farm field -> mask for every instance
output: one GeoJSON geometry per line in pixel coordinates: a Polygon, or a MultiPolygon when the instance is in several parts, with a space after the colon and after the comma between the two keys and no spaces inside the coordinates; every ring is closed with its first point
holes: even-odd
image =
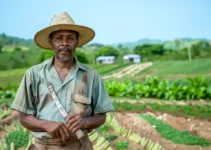
{"type": "MultiPolygon", "coordinates": [[[[152,77],[157,76],[163,79],[175,80],[179,79],[183,79],[188,77],[192,78],[197,77],[202,75],[206,77],[210,77],[211,75],[211,70],[210,68],[211,64],[211,60],[207,59],[199,60],[185,61],[166,61],[150,62],[142,63],[138,66],[139,68],[138,70],[134,67],[131,66],[137,66],[136,64],[88,64],[88,66],[95,68],[100,74],[104,79],[112,79],[120,81],[129,80],[133,80],[139,82],[144,80],[148,77],[150,76],[152,77]],[[115,75],[119,75],[117,74],[121,74],[121,78],[116,78],[115,75]],[[129,71],[130,72],[136,72],[134,73],[129,73],[131,74],[125,73],[129,71]],[[146,65],[148,66],[146,67],[142,67],[146,65]]],[[[13,86],[17,88],[24,74],[24,72],[29,68],[20,68],[22,69],[5,70],[7,71],[0,70],[0,88],[5,88],[13,86]]]]}
{"type": "MultiPolygon", "coordinates": [[[[98,70],[105,82],[106,89],[111,97],[115,111],[108,114],[106,123],[101,127],[89,134],[90,138],[93,143],[95,149],[134,150],[211,150],[211,84],[209,79],[211,72],[208,67],[211,65],[211,61],[205,60],[203,64],[197,59],[193,66],[186,69],[190,64],[186,61],[181,61],[149,62],[138,65],[134,64],[108,65],[92,65],[92,67],[98,70]],[[181,76],[179,69],[183,72],[181,76]],[[171,69],[174,63],[174,69],[171,69]]],[[[0,88],[0,120],[10,117],[12,112],[9,108],[15,95],[16,89],[24,73],[27,68],[8,71],[0,71],[0,83],[2,90],[0,88]]],[[[16,122],[8,122],[11,120],[6,120],[6,122],[1,122],[0,127],[0,149],[15,147],[13,149],[25,149],[31,143],[31,139],[27,130],[22,127],[16,122]],[[26,137],[23,143],[12,140],[15,136],[17,140],[18,136],[26,137]]]]}
{"type": "MultiPolygon", "coordinates": [[[[91,139],[92,139],[96,149],[101,144],[105,146],[101,149],[131,149],[129,150],[138,149],[151,149],[150,144],[158,149],[175,150],[179,149],[196,150],[209,150],[211,147],[211,140],[210,129],[211,121],[210,119],[211,115],[211,111],[210,109],[211,103],[206,101],[201,100],[197,104],[195,101],[187,102],[180,102],[176,101],[170,102],[159,102],[155,99],[146,99],[138,101],[134,99],[130,99],[122,98],[124,99],[111,98],[115,108],[115,111],[108,114],[107,121],[105,125],[97,129],[99,132],[97,137],[94,133],[89,134],[91,139]],[[185,108],[185,106],[190,106],[195,109],[199,116],[194,116],[194,113],[191,114],[181,110],[178,106],[185,108]],[[168,126],[162,129],[163,124],[154,122],[154,124],[145,119],[140,116],[143,115],[151,117],[157,120],[162,122],[168,126]],[[177,106],[179,111],[175,108],[173,112],[169,111],[165,112],[164,113],[162,109],[169,107],[169,105],[173,106],[177,106]],[[178,138],[182,138],[186,143],[179,143],[182,141],[173,141],[178,138]],[[172,132],[169,128],[169,132],[161,132],[169,127],[173,128],[172,132]],[[195,135],[196,137],[188,137],[187,133],[191,135],[195,135]],[[99,139],[102,138],[102,134],[105,139],[100,141],[99,139]],[[154,104],[159,104],[161,108],[158,108],[158,105],[154,106],[154,104]],[[204,116],[200,114],[209,114],[203,117],[204,116]],[[112,121],[112,116],[116,121],[112,121]],[[136,109],[131,109],[131,107],[135,107],[136,109]],[[193,139],[197,137],[200,139],[193,139]],[[184,134],[176,133],[180,132],[184,134]],[[169,136],[172,137],[169,140],[169,136]]],[[[27,132],[15,122],[10,124],[10,126],[1,126],[0,131],[0,135],[1,139],[2,139],[10,134],[15,131],[27,132]]],[[[12,112],[6,111],[8,109],[1,109],[2,114],[1,115],[1,119],[10,114],[12,112]]],[[[27,144],[31,142],[29,140],[24,147],[26,148],[27,144]]],[[[11,99],[7,101],[12,101],[11,99]]]]}
{"type": "Polygon", "coordinates": [[[121,125],[146,138],[151,140],[155,143],[159,143],[165,149],[187,149],[194,150],[203,149],[207,150],[211,149],[210,145],[207,147],[199,146],[200,141],[190,142],[186,136],[182,136],[177,132],[188,133],[201,137],[211,141],[210,131],[211,131],[210,124],[211,126],[211,121],[210,117],[211,109],[210,110],[211,103],[203,100],[195,101],[190,101],[186,102],[182,101],[160,101],[157,99],[149,99],[145,98],[141,100],[130,99],[124,98],[112,98],[116,110],[114,114],[116,118],[121,125]],[[139,115],[144,115],[152,117],[151,122],[144,118],[139,115]],[[159,119],[159,122],[154,121],[159,119]],[[176,139],[181,138],[181,141],[176,139]],[[210,115],[205,115],[207,113],[210,115]]]}

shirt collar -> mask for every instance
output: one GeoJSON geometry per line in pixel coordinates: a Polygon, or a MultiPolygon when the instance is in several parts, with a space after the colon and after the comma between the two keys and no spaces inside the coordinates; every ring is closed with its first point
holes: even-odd
{"type": "MultiPolygon", "coordinates": [[[[75,66],[74,64],[73,68],[74,66],[77,71],[79,68],[85,71],[87,70],[85,66],[78,61],[77,62],[77,58],[76,60],[74,56],[75,66]]],[[[47,60],[46,64],[47,66],[47,68],[49,71],[52,66],[54,60],[54,56],[52,57],[51,58],[47,60]]]]}

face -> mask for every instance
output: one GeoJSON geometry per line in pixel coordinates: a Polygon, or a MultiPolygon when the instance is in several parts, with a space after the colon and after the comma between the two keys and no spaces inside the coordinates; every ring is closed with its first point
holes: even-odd
{"type": "Polygon", "coordinates": [[[58,60],[62,62],[66,62],[70,60],[73,60],[76,47],[78,43],[78,41],[76,37],[76,32],[68,30],[60,30],[62,31],[57,31],[53,33],[51,38],[49,40],[50,44],[51,44],[53,49],[55,53],[55,55],[58,60]]]}

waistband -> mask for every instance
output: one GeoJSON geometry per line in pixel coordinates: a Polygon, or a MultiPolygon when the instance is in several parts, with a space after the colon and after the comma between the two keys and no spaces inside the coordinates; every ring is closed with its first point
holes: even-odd
{"type": "Polygon", "coordinates": [[[58,146],[63,147],[67,145],[70,145],[74,147],[75,146],[81,145],[81,141],[76,138],[71,138],[64,142],[60,139],[38,139],[33,137],[32,139],[33,143],[33,144],[37,145],[35,144],[47,145],[58,146]]]}

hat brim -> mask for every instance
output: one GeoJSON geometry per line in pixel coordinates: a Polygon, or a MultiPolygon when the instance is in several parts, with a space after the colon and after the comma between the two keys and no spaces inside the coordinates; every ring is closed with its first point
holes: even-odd
{"type": "Polygon", "coordinates": [[[40,47],[45,49],[52,50],[52,47],[49,42],[49,36],[52,32],[62,30],[68,30],[77,31],[79,34],[78,43],[78,47],[83,45],[87,43],[93,39],[95,35],[95,31],[90,28],[83,26],[77,25],[61,24],[57,24],[59,25],[54,25],[43,29],[36,33],[35,37],[34,35],[34,40],[36,44],[40,47]]]}

